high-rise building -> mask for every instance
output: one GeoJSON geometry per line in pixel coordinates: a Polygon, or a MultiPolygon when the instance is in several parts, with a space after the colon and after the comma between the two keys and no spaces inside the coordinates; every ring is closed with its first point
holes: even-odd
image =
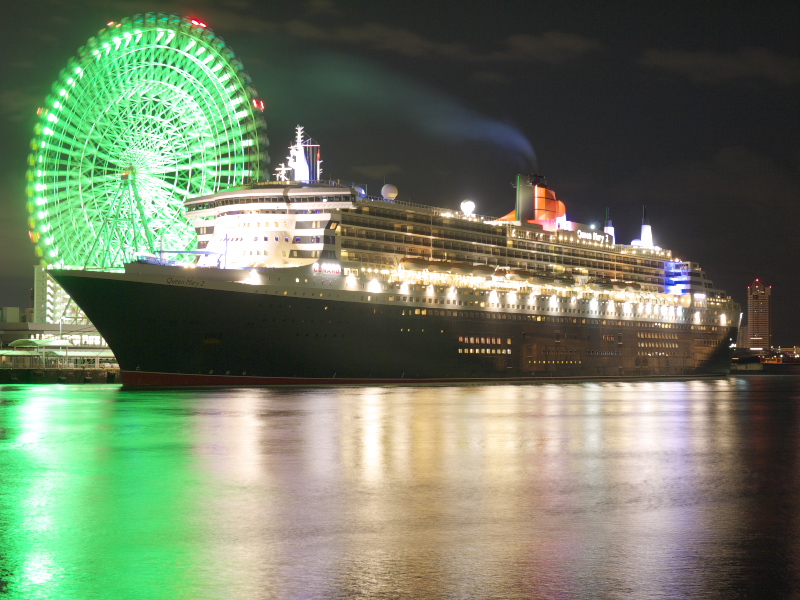
{"type": "Polygon", "coordinates": [[[77,305],[49,275],[44,266],[34,266],[33,311],[33,322],[40,323],[89,324],[89,321],[77,305]]]}
{"type": "Polygon", "coordinates": [[[766,286],[757,279],[748,288],[748,319],[747,328],[748,346],[752,349],[759,349],[768,350],[771,345],[771,286],[766,286]]]}

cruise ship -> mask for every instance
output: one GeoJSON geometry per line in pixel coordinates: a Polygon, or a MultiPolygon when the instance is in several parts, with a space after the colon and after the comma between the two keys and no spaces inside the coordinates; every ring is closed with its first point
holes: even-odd
{"type": "Polygon", "coordinates": [[[380,197],[369,196],[362,187],[320,180],[317,159],[299,130],[289,167],[279,166],[277,179],[185,201],[187,215],[197,229],[198,249],[182,255],[194,259],[183,264],[152,254],[127,263],[123,271],[55,270],[49,272],[85,312],[116,354],[125,386],[161,386],[531,382],[569,379],[690,377],[726,374],[741,315],[738,305],[713,283],[697,263],[674,258],[672,252],[654,245],[648,219],[643,217],[642,236],[628,244],[618,244],[610,221],[601,229],[566,220],[566,207],[540,176],[518,175],[512,212],[502,217],[480,216],[469,201],[457,210],[403,202],[393,185],[385,185],[380,197]]]}

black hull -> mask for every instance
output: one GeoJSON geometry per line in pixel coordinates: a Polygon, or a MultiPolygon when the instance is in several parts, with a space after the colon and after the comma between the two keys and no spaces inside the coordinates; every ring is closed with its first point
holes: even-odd
{"type": "Polygon", "coordinates": [[[588,319],[586,323],[492,319],[473,311],[415,311],[403,306],[209,288],[201,289],[114,278],[84,276],[81,272],[54,272],[57,281],[85,312],[115,353],[126,385],[281,385],[316,383],[394,383],[521,382],[562,378],[624,378],[723,375],[729,371],[729,338],[736,330],[703,335],[703,344],[697,344],[698,332],[679,331],[683,354],[642,356],[636,324],[606,325],[599,319],[588,319]]]}

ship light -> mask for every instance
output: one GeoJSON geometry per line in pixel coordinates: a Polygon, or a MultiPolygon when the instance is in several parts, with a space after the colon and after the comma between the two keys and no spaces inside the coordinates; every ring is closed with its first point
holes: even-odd
{"type": "Polygon", "coordinates": [[[400,294],[404,295],[408,295],[409,293],[409,284],[405,282],[401,284],[400,289],[400,294]]]}
{"type": "Polygon", "coordinates": [[[373,279],[369,282],[368,287],[368,291],[372,293],[379,293],[383,290],[381,284],[378,280],[374,279],[373,279]]]}
{"type": "Polygon", "coordinates": [[[682,318],[683,314],[683,308],[680,306],[679,305],[676,309],[676,314],[678,318],[682,318]]]}
{"type": "Polygon", "coordinates": [[[611,300],[608,302],[607,309],[609,311],[615,311],[615,304],[613,300],[611,300]]]}
{"type": "Polygon", "coordinates": [[[517,296],[516,292],[511,291],[513,292],[508,293],[507,298],[510,303],[515,304],[517,303],[517,296]]]}
{"type": "Polygon", "coordinates": [[[648,302],[645,306],[645,313],[649,315],[652,314],[653,309],[652,304],[648,302]]]}
{"type": "Polygon", "coordinates": [[[590,310],[597,310],[598,306],[598,301],[596,298],[592,298],[590,301],[589,306],[590,306],[590,310]]]}
{"type": "MultiPolygon", "coordinates": [[[[448,298],[452,298],[451,299],[456,297],[456,290],[454,286],[451,286],[449,289],[447,294],[448,298]]],[[[402,292],[402,286],[401,288],[401,294],[402,292]]]]}
{"type": "Polygon", "coordinates": [[[723,326],[727,325],[727,317],[725,313],[722,313],[720,317],[720,322],[723,326]]]}
{"type": "Polygon", "coordinates": [[[493,303],[498,303],[499,301],[499,297],[496,291],[492,290],[489,295],[489,301],[493,303]]]}
{"type": "Polygon", "coordinates": [[[262,283],[261,278],[259,274],[256,270],[251,270],[246,278],[241,282],[250,285],[261,285],[262,283]]]}
{"type": "Polygon", "coordinates": [[[434,295],[434,287],[431,283],[426,289],[426,293],[429,297],[430,296],[434,295]]]}
{"type": "Polygon", "coordinates": [[[661,313],[662,317],[666,317],[668,313],[668,308],[666,305],[662,305],[661,308],[661,313]]]}
{"type": "Polygon", "coordinates": [[[346,281],[345,282],[348,287],[355,287],[357,284],[357,278],[352,274],[351,274],[346,277],[346,281]]]}
{"type": "Polygon", "coordinates": [[[698,311],[696,311],[694,315],[694,321],[696,322],[700,322],[700,312],[698,311]]]}
{"type": "Polygon", "coordinates": [[[549,306],[552,307],[556,307],[558,302],[558,297],[554,294],[550,296],[549,301],[549,306]]]}
{"type": "Polygon", "coordinates": [[[624,304],[623,302],[623,313],[628,314],[632,313],[631,312],[631,305],[629,302],[625,302],[624,304]]]}

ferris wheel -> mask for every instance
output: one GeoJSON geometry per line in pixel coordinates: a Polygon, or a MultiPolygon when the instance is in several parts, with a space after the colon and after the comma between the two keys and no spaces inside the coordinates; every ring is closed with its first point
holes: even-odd
{"type": "Polygon", "coordinates": [[[43,262],[63,268],[115,268],[139,254],[196,249],[195,229],[185,216],[184,200],[258,180],[266,173],[266,127],[262,113],[264,108],[241,64],[222,39],[197,20],[162,14],[149,13],[109,24],[82,47],[59,76],[39,113],[29,159],[27,189],[30,235],[43,262]]]}

